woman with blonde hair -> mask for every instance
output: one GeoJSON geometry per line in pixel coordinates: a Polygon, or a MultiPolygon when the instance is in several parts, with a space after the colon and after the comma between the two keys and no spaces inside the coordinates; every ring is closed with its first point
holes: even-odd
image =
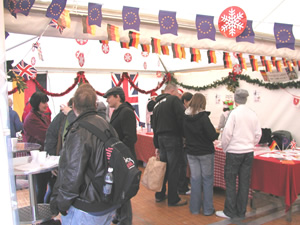
{"type": "Polygon", "coordinates": [[[192,214],[199,214],[202,207],[203,211],[203,214],[207,216],[214,214],[215,210],[213,204],[213,192],[214,170],[214,150],[215,152],[213,141],[218,137],[215,129],[209,118],[210,112],[205,111],[206,105],[206,99],[204,95],[200,93],[194,94],[188,107],[185,112],[185,116],[183,122],[183,126],[184,136],[186,139],[185,152],[186,150],[191,172],[191,190],[190,205],[189,207],[192,214]]]}

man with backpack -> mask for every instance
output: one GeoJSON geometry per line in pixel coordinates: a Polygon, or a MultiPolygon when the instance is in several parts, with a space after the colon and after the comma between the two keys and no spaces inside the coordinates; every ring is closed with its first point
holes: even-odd
{"type": "Polygon", "coordinates": [[[99,116],[96,111],[96,102],[97,98],[95,90],[88,84],[82,84],[77,90],[74,96],[73,109],[77,119],[69,125],[61,155],[59,163],[58,174],[50,204],[52,213],[61,213],[62,224],[70,224],[75,225],[79,224],[92,225],[96,225],[101,224],[110,225],[116,210],[121,205],[114,202],[105,202],[103,199],[103,194],[104,176],[107,172],[107,164],[105,158],[107,155],[104,142],[88,130],[79,124],[87,122],[94,125],[102,131],[110,129],[113,137],[118,137],[114,129],[111,129],[109,123],[99,116]]]}

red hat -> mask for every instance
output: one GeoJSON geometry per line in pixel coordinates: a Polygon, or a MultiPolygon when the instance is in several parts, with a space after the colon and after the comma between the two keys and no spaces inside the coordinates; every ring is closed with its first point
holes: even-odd
{"type": "Polygon", "coordinates": [[[150,97],[158,96],[158,95],[154,90],[152,93],[151,91],[150,97]]]}

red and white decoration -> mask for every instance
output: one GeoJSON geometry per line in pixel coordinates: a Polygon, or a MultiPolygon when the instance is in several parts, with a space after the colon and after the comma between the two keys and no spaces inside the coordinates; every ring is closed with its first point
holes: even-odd
{"type": "Polygon", "coordinates": [[[147,64],[148,63],[144,62],[143,66],[146,71],[147,68],[147,64]]]}
{"type": "Polygon", "coordinates": [[[124,58],[125,62],[129,62],[128,63],[132,61],[132,55],[129,53],[125,53],[124,58]]]}
{"type": "Polygon", "coordinates": [[[89,40],[81,39],[75,39],[78,44],[81,45],[85,45],[88,41],[89,40]]]}
{"type": "Polygon", "coordinates": [[[149,55],[149,53],[147,52],[141,52],[141,55],[144,57],[148,57],[149,55]]]}
{"type": "Polygon", "coordinates": [[[300,97],[295,97],[294,95],[293,102],[294,106],[296,107],[300,107],[300,97]]]}
{"type": "Polygon", "coordinates": [[[80,53],[79,49],[77,52],[76,50],[75,57],[78,59],[80,53]]]}
{"type": "Polygon", "coordinates": [[[102,51],[104,54],[108,54],[110,50],[109,45],[105,43],[103,44],[102,45],[102,51]]]}
{"type": "Polygon", "coordinates": [[[233,66],[233,70],[232,71],[234,75],[238,75],[242,73],[242,69],[240,65],[238,64],[236,64],[233,66]]]}
{"type": "Polygon", "coordinates": [[[84,67],[83,66],[85,62],[84,53],[80,53],[78,57],[78,60],[80,67],[84,67]]]}
{"type": "Polygon", "coordinates": [[[161,77],[162,74],[161,71],[157,71],[156,74],[157,77],[161,77]]]}
{"type": "Polygon", "coordinates": [[[240,8],[236,6],[232,6],[227,8],[221,13],[221,14],[218,21],[218,25],[219,29],[223,36],[230,38],[233,38],[239,36],[243,32],[246,27],[247,23],[247,18],[245,12],[240,8]]]}
{"type": "Polygon", "coordinates": [[[31,64],[33,67],[36,63],[36,61],[35,57],[32,57],[31,60],[31,64]]]}

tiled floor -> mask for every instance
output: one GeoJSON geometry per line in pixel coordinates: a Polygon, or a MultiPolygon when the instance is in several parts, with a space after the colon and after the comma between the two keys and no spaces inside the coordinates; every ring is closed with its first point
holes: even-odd
{"type": "MultiPolygon", "coordinates": [[[[137,195],[132,199],[133,215],[133,225],[185,225],[224,224],[256,224],[279,225],[293,225],[300,224],[300,208],[298,204],[294,208],[295,211],[292,215],[292,222],[287,222],[285,217],[284,208],[276,209],[272,209],[272,204],[263,201],[263,206],[258,206],[256,213],[248,206],[247,213],[247,218],[242,221],[235,221],[227,220],[217,217],[214,215],[211,216],[197,215],[190,214],[188,205],[179,207],[168,207],[167,202],[155,203],[154,192],[148,190],[142,185],[140,185],[140,189],[137,195]]],[[[214,205],[216,210],[222,210],[223,208],[225,197],[225,191],[221,189],[215,188],[214,191],[214,205]]],[[[28,189],[17,190],[18,207],[29,205],[28,189]]],[[[189,200],[190,196],[181,196],[189,200]]]]}

